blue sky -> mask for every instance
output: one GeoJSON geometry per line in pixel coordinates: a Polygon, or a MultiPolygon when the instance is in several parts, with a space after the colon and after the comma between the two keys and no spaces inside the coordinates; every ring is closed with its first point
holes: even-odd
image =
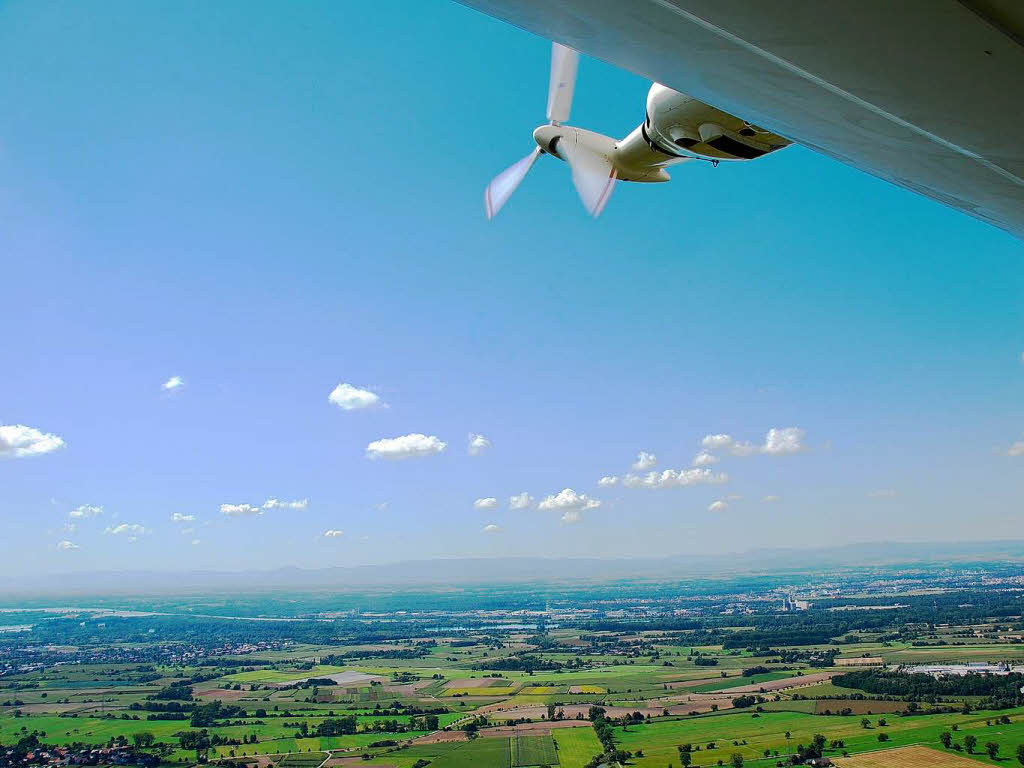
{"type": "MultiPolygon", "coordinates": [[[[0,6],[0,298],[5,314],[0,425],[23,425],[61,438],[64,447],[38,455],[0,458],[0,556],[16,569],[56,572],[129,567],[249,568],[342,565],[461,555],[654,555],[884,540],[1018,538],[1024,457],[1007,455],[1024,430],[1021,243],[998,230],[797,147],[748,165],[682,166],[668,185],[619,185],[601,220],[586,218],[562,163],[544,157],[495,221],[483,217],[482,190],[493,175],[529,151],[546,102],[549,43],[449,1],[303,4],[109,2],[98,10],[73,3],[12,1],[0,6]],[[626,476],[641,450],[657,455],[657,471],[689,469],[705,434],[726,434],[762,447],[770,428],[801,429],[798,453],[716,454],[729,483],[655,489],[597,485],[601,476],[626,476]],[[441,453],[403,460],[366,458],[370,442],[418,433],[447,443],[441,453]],[[388,406],[344,411],[327,398],[343,382],[375,394],[388,406]],[[601,506],[562,496],[540,509],[539,502],[568,488],[601,506]],[[509,510],[509,497],[526,491],[533,501],[527,509],[509,510]],[[483,434],[491,446],[471,457],[468,435],[483,434]],[[221,506],[245,504],[260,514],[224,515],[221,506]],[[497,509],[474,509],[474,500],[494,497],[497,509]],[[185,384],[168,393],[161,386],[175,375],[185,384]],[[306,504],[263,509],[269,499],[306,504]]],[[[572,123],[621,137],[639,122],[649,82],[586,57],[582,60],[572,123]]]]}

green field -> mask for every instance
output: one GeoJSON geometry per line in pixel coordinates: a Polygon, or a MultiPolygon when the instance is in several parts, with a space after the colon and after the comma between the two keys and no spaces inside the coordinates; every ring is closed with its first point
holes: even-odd
{"type": "Polygon", "coordinates": [[[324,752],[314,752],[310,753],[298,753],[285,755],[281,760],[277,762],[277,768],[315,768],[321,764],[329,755],[324,752]]]}
{"type": "Polygon", "coordinates": [[[558,757],[552,737],[547,735],[538,736],[532,735],[517,735],[511,738],[511,768],[518,768],[522,766],[554,765],[558,763],[558,757]]]}
{"type": "MultiPolygon", "coordinates": [[[[939,715],[916,717],[889,716],[887,727],[862,728],[859,716],[820,716],[791,712],[766,712],[755,718],[749,713],[729,713],[672,721],[662,721],[616,729],[616,737],[621,747],[630,751],[643,750],[645,756],[634,763],[640,768],[661,768],[677,760],[676,745],[688,742],[705,747],[694,755],[694,766],[713,765],[719,758],[727,760],[731,752],[739,752],[748,762],[761,758],[765,749],[791,755],[798,743],[809,744],[817,732],[830,740],[842,740],[850,753],[879,749],[883,744],[878,741],[878,733],[885,732],[890,739],[883,745],[889,747],[923,744],[940,748],[939,734],[958,723],[958,739],[967,733],[976,735],[980,744],[993,740],[1001,743],[1003,755],[1010,755],[1024,739],[1024,720],[1001,726],[986,726],[986,720],[992,720],[993,713],[939,715]],[[706,744],[716,742],[716,750],[706,750],[706,744]],[[792,735],[788,740],[784,735],[787,731],[792,735]]],[[[1024,710],[1006,711],[1013,719],[1019,719],[1024,710]]]]}
{"type": "Polygon", "coordinates": [[[561,768],[583,768],[595,756],[602,752],[601,744],[591,727],[557,729],[553,733],[553,737],[558,749],[558,755],[561,768]]]}
{"type": "Polygon", "coordinates": [[[480,738],[464,743],[434,760],[430,768],[504,768],[510,765],[510,754],[509,739],[500,738],[489,739],[480,738]]]}
{"type": "Polygon", "coordinates": [[[719,681],[687,689],[688,691],[696,693],[717,691],[750,685],[755,685],[761,683],[793,677],[794,672],[770,672],[747,677],[737,676],[739,677],[724,678],[719,681]]]}

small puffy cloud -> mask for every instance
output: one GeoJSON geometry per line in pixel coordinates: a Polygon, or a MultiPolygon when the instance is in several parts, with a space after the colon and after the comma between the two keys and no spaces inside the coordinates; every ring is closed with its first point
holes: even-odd
{"type": "Polygon", "coordinates": [[[80,505],[69,512],[69,517],[76,519],[82,519],[96,517],[102,515],[104,507],[96,505],[80,505]]]}
{"type": "Polygon", "coordinates": [[[78,545],[68,540],[61,540],[56,545],[57,549],[64,551],[68,551],[81,548],[78,545]]]}
{"type": "Polygon", "coordinates": [[[703,450],[696,455],[693,461],[694,466],[699,467],[713,465],[719,461],[718,457],[705,450],[703,450]]]}
{"type": "Polygon", "coordinates": [[[483,527],[482,532],[487,533],[497,533],[501,531],[501,527],[495,524],[489,524],[483,527]]]}
{"type": "Polygon", "coordinates": [[[599,487],[612,487],[618,484],[619,480],[618,476],[602,476],[598,482],[599,487]]]}
{"type": "Polygon", "coordinates": [[[179,391],[185,387],[185,380],[180,376],[175,375],[166,380],[161,386],[162,390],[169,393],[179,391]]]}
{"type": "Polygon", "coordinates": [[[639,451],[636,461],[632,465],[632,469],[636,471],[646,471],[652,469],[657,463],[657,458],[655,454],[644,451],[639,451]]]}
{"type": "Polygon", "coordinates": [[[802,452],[805,448],[803,441],[806,433],[803,429],[796,427],[773,428],[767,433],[764,445],[760,448],[762,453],[770,455],[784,455],[802,452]]]}
{"type": "Polygon", "coordinates": [[[599,507],[601,503],[599,500],[590,498],[585,494],[579,494],[569,487],[556,494],[549,495],[540,502],[538,506],[539,510],[573,510],[577,511],[591,509],[599,507]]]}
{"type": "Polygon", "coordinates": [[[275,498],[269,498],[264,502],[263,509],[268,510],[280,509],[303,510],[307,508],[309,502],[308,498],[291,501],[281,501],[275,498]]]}
{"type": "Polygon", "coordinates": [[[669,469],[658,472],[651,472],[645,475],[627,475],[623,480],[623,486],[630,488],[649,488],[658,489],[690,486],[704,484],[723,484],[728,482],[728,476],[725,472],[716,474],[707,468],[688,468],[690,469],[673,470],[669,469]]]}
{"type": "Polygon", "coordinates": [[[57,450],[65,446],[64,440],[56,435],[43,432],[37,429],[23,425],[0,425],[0,458],[23,458],[46,454],[57,450]]]}
{"type": "Polygon", "coordinates": [[[478,498],[473,503],[473,507],[478,510],[491,510],[497,508],[498,502],[496,498],[492,497],[488,497],[484,498],[478,498]]]}
{"type": "Polygon", "coordinates": [[[524,491],[522,493],[514,495],[509,498],[509,510],[520,510],[528,508],[533,501],[533,497],[529,493],[524,491]]]}
{"type": "Polygon", "coordinates": [[[578,509],[568,509],[561,515],[561,522],[565,524],[574,524],[580,522],[582,519],[582,512],[578,509]]]}
{"type": "Polygon", "coordinates": [[[103,533],[114,535],[127,535],[133,538],[147,533],[147,529],[140,524],[122,523],[116,526],[108,526],[103,533]]]}
{"type": "Polygon", "coordinates": [[[195,515],[178,513],[172,513],[171,518],[172,522],[179,523],[183,523],[192,522],[196,520],[195,515]]]}
{"type": "Polygon", "coordinates": [[[241,517],[262,515],[263,511],[261,507],[257,507],[247,503],[239,504],[229,504],[225,503],[220,505],[220,510],[221,514],[231,517],[241,517]]]}
{"type": "Polygon", "coordinates": [[[429,436],[418,433],[413,433],[407,435],[391,438],[385,438],[369,443],[366,449],[366,456],[371,459],[383,458],[384,459],[397,460],[434,455],[443,452],[448,445],[435,436],[429,436]]]}
{"type": "Polygon", "coordinates": [[[468,442],[467,451],[470,456],[477,456],[492,446],[491,440],[480,434],[470,433],[468,437],[468,442]]]}
{"type": "Polygon", "coordinates": [[[776,495],[766,495],[761,499],[762,503],[775,503],[781,501],[780,496],[776,495]]]}
{"type": "Polygon", "coordinates": [[[387,406],[376,393],[356,387],[347,383],[339,383],[329,395],[328,401],[343,410],[348,411],[387,406]]]}
{"type": "Polygon", "coordinates": [[[1024,440],[1013,443],[1006,452],[1006,455],[1012,457],[1024,456],[1024,440]]]}
{"type": "Polygon", "coordinates": [[[328,529],[322,534],[326,538],[337,538],[343,536],[343,531],[338,529],[328,529]]]}
{"type": "Polygon", "coordinates": [[[191,542],[192,547],[193,546],[197,546],[201,544],[201,540],[197,539],[193,539],[191,542]]]}
{"type": "Polygon", "coordinates": [[[708,511],[715,513],[724,511],[728,508],[728,504],[722,500],[717,500],[709,504],[708,511]]]}
{"type": "Polygon", "coordinates": [[[715,449],[723,448],[732,444],[734,440],[729,434],[709,434],[702,439],[701,444],[704,448],[715,449]]]}
{"type": "Polygon", "coordinates": [[[893,498],[897,496],[898,494],[897,490],[889,488],[891,489],[878,489],[868,492],[867,496],[874,499],[893,498]]]}

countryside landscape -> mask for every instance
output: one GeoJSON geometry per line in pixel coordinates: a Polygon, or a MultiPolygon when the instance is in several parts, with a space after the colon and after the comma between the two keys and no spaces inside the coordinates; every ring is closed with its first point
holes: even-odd
{"type": "Polygon", "coordinates": [[[256,768],[311,768],[358,765],[404,768],[550,768],[835,765],[842,768],[949,767],[1024,764],[1024,580],[1016,563],[949,562],[764,573],[681,580],[564,580],[560,582],[227,593],[11,598],[0,613],[0,759],[3,766],[98,764],[176,766],[207,764],[256,768]]]}

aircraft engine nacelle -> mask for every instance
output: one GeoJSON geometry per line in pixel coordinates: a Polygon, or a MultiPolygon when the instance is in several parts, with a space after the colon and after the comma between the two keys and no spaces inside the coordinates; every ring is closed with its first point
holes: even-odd
{"type": "Polygon", "coordinates": [[[695,154],[715,160],[748,160],[757,158],[789,145],[788,140],[687,95],[655,83],[648,92],[645,123],[643,127],[644,137],[654,149],[670,155],[695,154]]]}

